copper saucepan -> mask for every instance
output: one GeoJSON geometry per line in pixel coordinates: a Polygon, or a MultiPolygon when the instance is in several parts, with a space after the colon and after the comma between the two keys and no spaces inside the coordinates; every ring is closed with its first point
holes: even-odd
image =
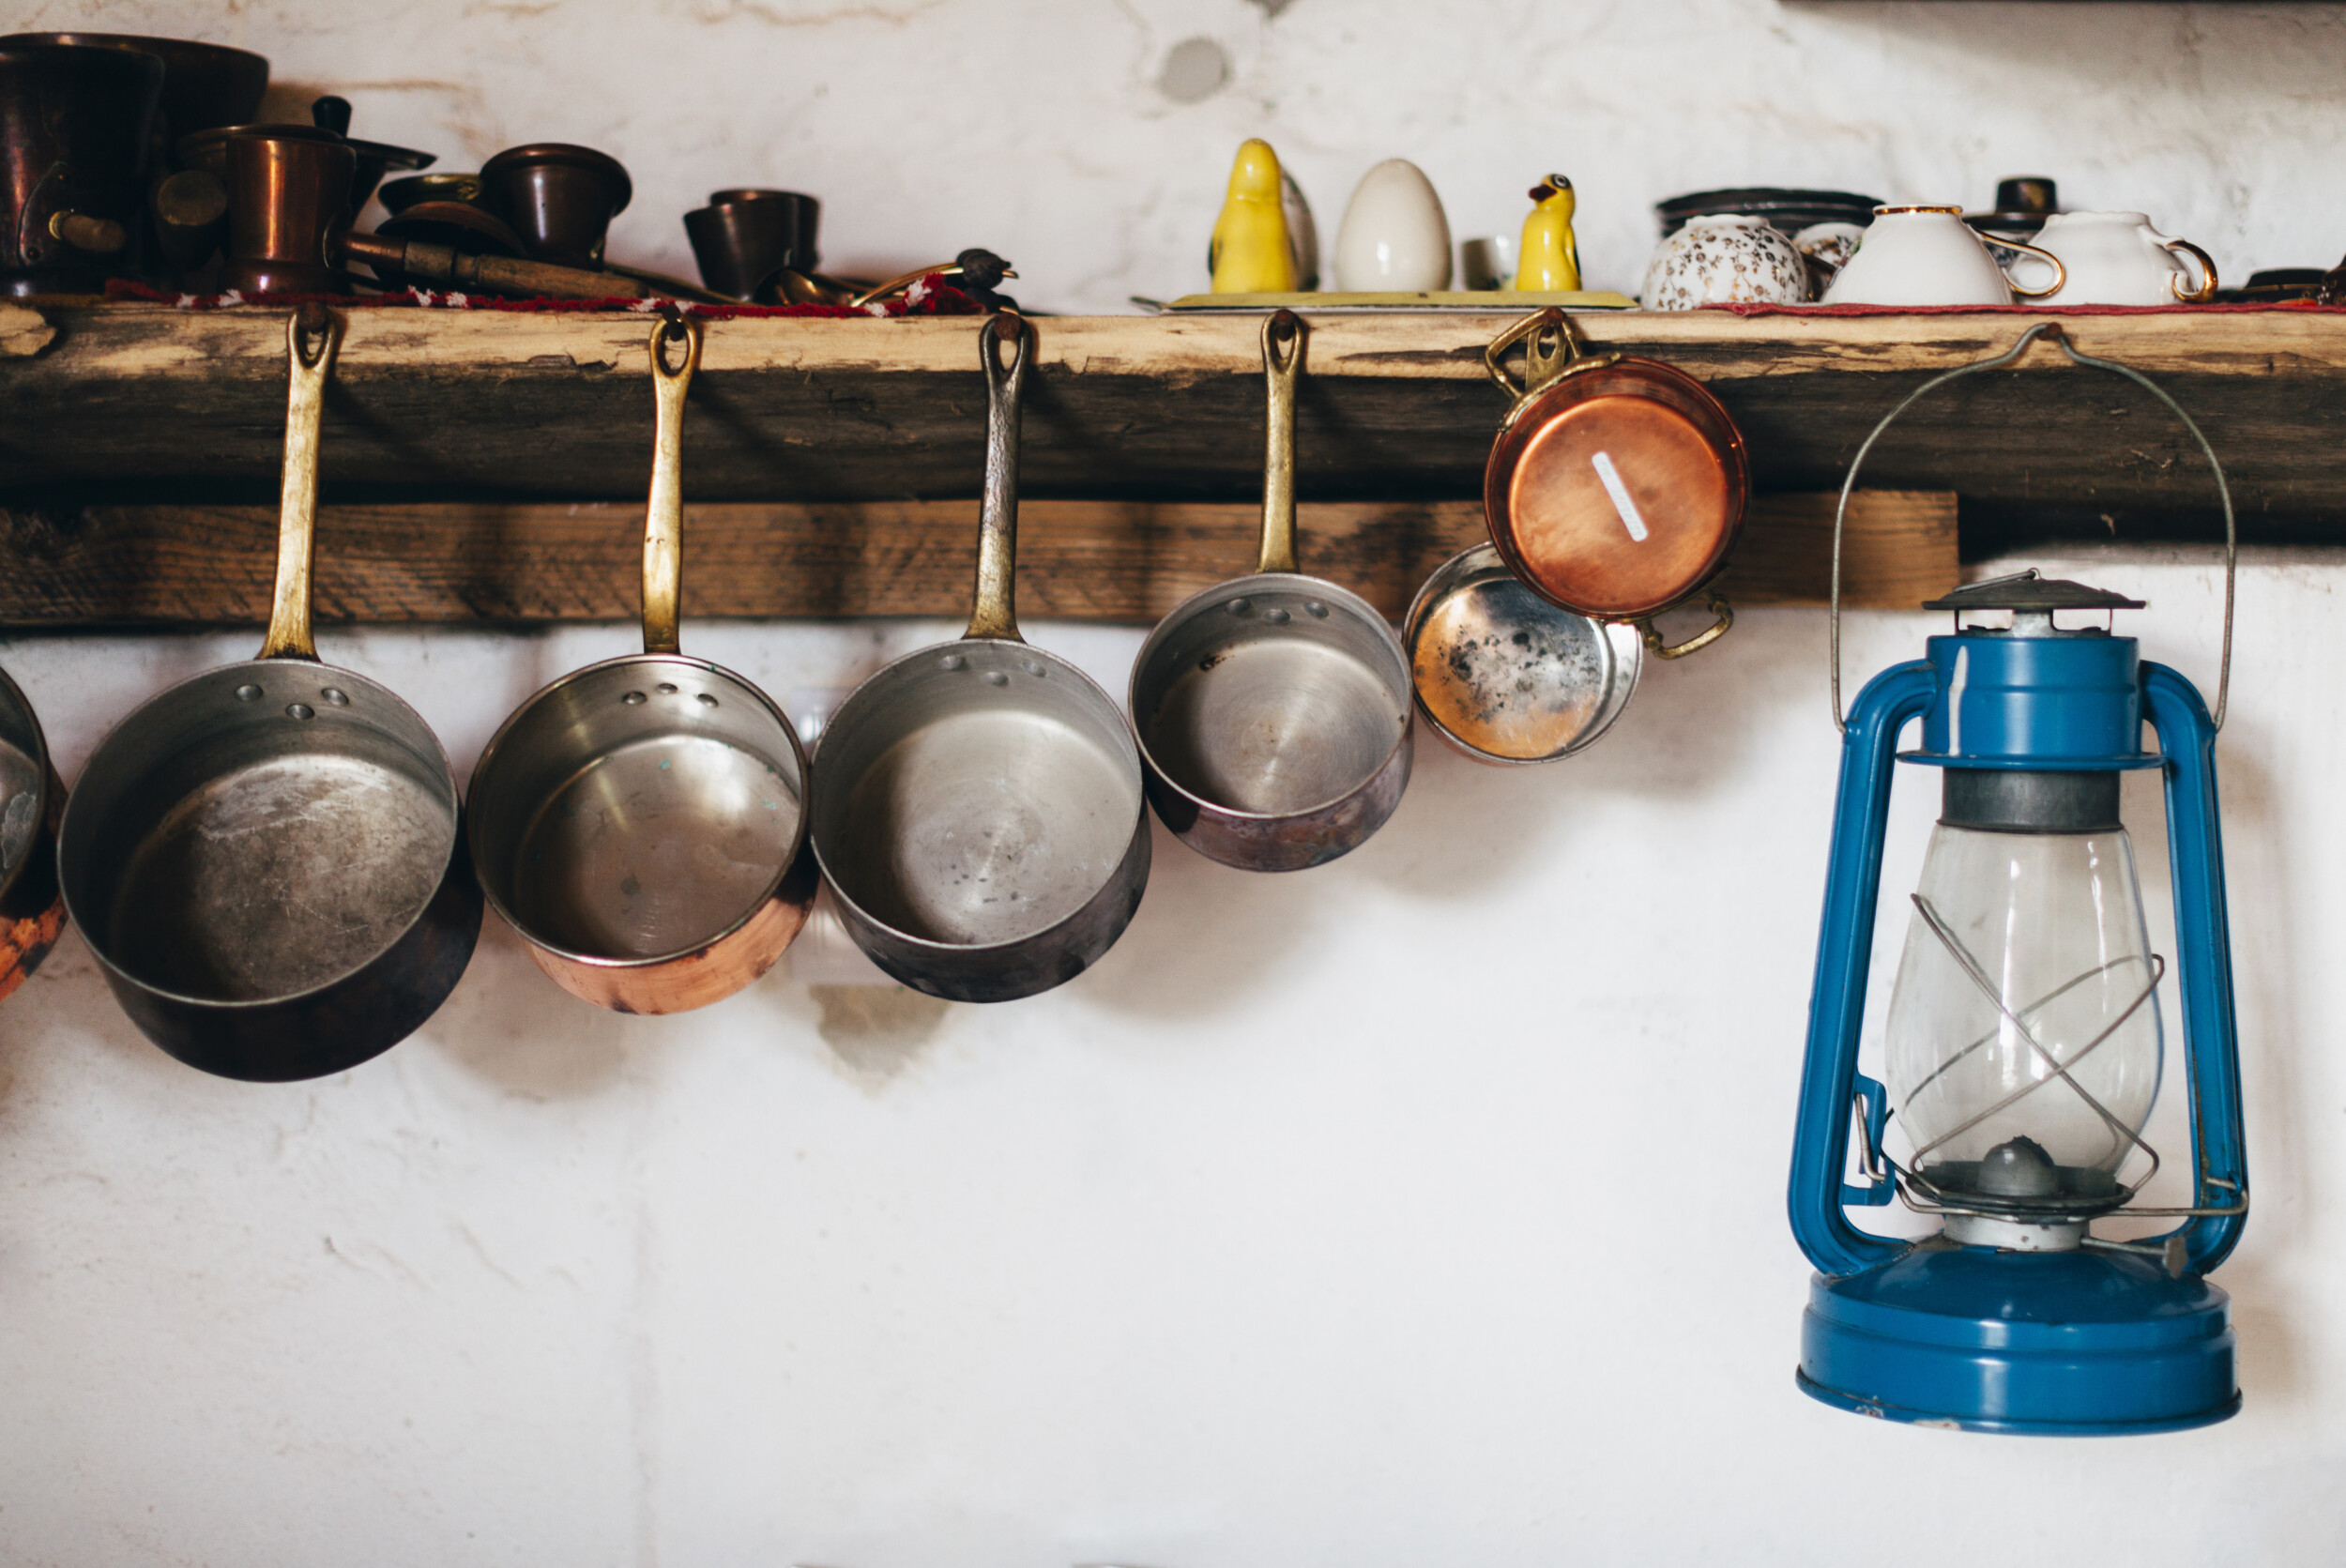
{"type": "Polygon", "coordinates": [[[589,665],[542,689],[508,719],[476,765],[468,795],[474,864],[487,900],[529,943],[540,967],[573,996],[623,1012],[669,1014],[708,1005],[737,993],[769,969],[803,926],[816,889],[815,863],[806,850],[808,765],[791,722],[767,695],[739,675],[679,652],[682,405],[702,348],[699,322],[690,318],[655,326],[648,347],[659,416],[643,557],[644,653],[589,665]],[[668,351],[681,341],[681,363],[671,366],[668,351]]]}
{"type": "Polygon", "coordinates": [[[1637,623],[1648,649],[1668,659],[1713,643],[1732,625],[1731,610],[1714,594],[1707,597],[1715,623],[1679,645],[1665,645],[1651,619],[1699,593],[1723,566],[1743,525],[1751,488],[1744,441],[1723,407],[1700,383],[1667,364],[1615,353],[1588,355],[1564,312],[1551,308],[1526,318],[1493,342],[1485,354],[1488,373],[1515,398],[1486,463],[1485,496],[1491,540],[1509,569],[1544,600],[1595,620],[1637,623]],[[1503,356],[1517,343],[1526,350],[1522,381],[1509,374],[1503,356]]]}

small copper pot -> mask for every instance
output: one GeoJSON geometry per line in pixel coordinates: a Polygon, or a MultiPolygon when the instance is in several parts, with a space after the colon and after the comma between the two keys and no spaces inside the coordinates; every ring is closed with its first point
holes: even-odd
{"type": "Polygon", "coordinates": [[[609,223],[629,206],[632,187],[626,170],[609,156],[586,147],[559,144],[535,144],[509,149],[489,160],[480,170],[481,202],[517,231],[534,259],[584,269],[601,267],[609,223]]]}
{"type": "Polygon", "coordinates": [[[684,222],[703,282],[713,292],[738,298],[750,298],[763,282],[784,267],[810,275],[817,269],[816,234],[821,204],[815,198],[796,192],[747,189],[712,191],[708,206],[684,214],[684,222]]]}
{"type": "Polygon", "coordinates": [[[268,127],[265,133],[233,134],[219,142],[220,168],[228,198],[228,229],[220,288],[249,293],[340,294],[351,292],[349,276],[328,261],[329,245],[349,224],[348,198],[356,159],[348,142],[329,132],[307,127],[268,127]]]}
{"type": "Polygon", "coordinates": [[[5,673],[0,673],[0,999],[13,993],[38,966],[60,936],[68,919],[56,872],[54,840],[67,792],[50,761],[41,729],[30,704],[5,673]]]}
{"type": "Polygon", "coordinates": [[[1724,566],[1744,524],[1752,484],[1744,442],[1724,407],[1699,382],[1666,363],[1617,354],[1586,354],[1564,312],[1551,308],[1526,318],[1493,342],[1484,356],[1489,374],[1514,400],[1486,462],[1485,495],[1490,540],[1510,571],[1548,602],[1594,619],[1637,623],[1649,651],[1673,658],[1714,642],[1732,624],[1732,613],[1715,594],[1708,597],[1714,624],[1681,644],[1666,646],[1651,627],[1653,617],[1700,594],[1724,566]],[[1520,382],[1506,370],[1503,354],[1519,342],[1527,352],[1520,382]]]}
{"type": "Polygon", "coordinates": [[[99,292],[108,277],[135,273],[140,259],[148,153],[165,68],[154,55],[107,48],[34,45],[0,48],[0,290],[15,295],[99,292]]]}

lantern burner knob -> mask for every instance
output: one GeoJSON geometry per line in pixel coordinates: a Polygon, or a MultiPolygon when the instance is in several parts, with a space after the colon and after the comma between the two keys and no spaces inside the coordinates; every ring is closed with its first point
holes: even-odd
{"type": "Polygon", "coordinates": [[[1975,1189],[1983,1194],[2010,1197],[2051,1197],[2064,1191],[2060,1168],[2041,1146],[2024,1135],[2015,1137],[1990,1149],[1978,1165],[1975,1189]]]}

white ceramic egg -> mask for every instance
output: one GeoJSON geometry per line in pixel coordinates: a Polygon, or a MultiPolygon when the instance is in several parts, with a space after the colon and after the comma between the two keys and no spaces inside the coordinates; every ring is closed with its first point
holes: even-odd
{"type": "Polygon", "coordinates": [[[1334,287],[1340,292],[1409,292],[1446,288],[1452,276],[1452,251],[1446,217],[1433,187],[1421,171],[1407,160],[1392,159],[1377,165],[1364,176],[1349,200],[1336,239],[1333,260],[1334,287]]]}

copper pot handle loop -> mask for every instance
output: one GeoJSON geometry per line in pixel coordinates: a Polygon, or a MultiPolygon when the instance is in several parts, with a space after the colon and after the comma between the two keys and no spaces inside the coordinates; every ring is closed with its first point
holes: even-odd
{"type": "Polygon", "coordinates": [[[2184,303],[2207,303],[2213,300],[2219,286],[2216,264],[2205,251],[2187,240],[2176,239],[2162,242],[2171,253],[2179,251],[2188,253],[2200,265],[2202,280],[2198,288],[2186,289],[2181,277],[2171,279],[2171,288],[2178,301],[2184,303]]]}
{"type": "Polygon", "coordinates": [[[1520,405],[1567,370],[1581,351],[1576,328],[1562,311],[1549,306],[1516,323],[1486,346],[1484,356],[1485,368],[1494,382],[1520,405]],[[1510,373],[1503,363],[1506,352],[1520,342],[1525,347],[1525,373],[1520,383],[1510,373]]]}
{"type": "Polygon", "coordinates": [[[1261,334],[1261,348],[1267,381],[1266,447],[1263,513],[1258,573],[1294,573],[1299,571],[1296,542],[1294,419],[1297,388],[1305,356],[1307,333],[1303,321],[1289,311],[1282,310],[1266,318],[1261,334]]]}
{"type": "Polygon", "coordinates": [[[1007,311],[987,318],[981,331],[980,357],[987,386],[988,406],[985,464],[975,590],[967,637],[1021,641],[1014,610],[1014,570],[1021,403],[1024,381],[1031,356],[1033,328],[1022,315],[1007,311]],[[1014,355],[1005,368],[998,348],[1005,339],[1015,342],[1014,355]]]}
{"type": "Polygon", "coordinates": [[[2066,282],[2065,267],[2059,257],[2041,248],[2007,238],[1998,237],[1992,242],[1996,247],[2027,254],[2051,266],[2053,272],[2052,282],[2045,287],[2033,289],[2022,287],[2012,280],[2008,272],[2004,273],[2007,284],[2018,297],[2032,299],[2040,298],[2058,292],[2066,282]]]}
{"type": "Polygon", "coordinates": [[[678,653],[680,647],[681,488],[681,439],[686,394],[700,359],[704,334],[697,319],[680,313],[659,321],[648,338],[648,356],[656,400],[656,434],[644,536],[642,576],[643,645],[647,653],[678,653]],[[672,368],[668,361],[668,345],[680,341],[684,348],[681,363],[672,368]]]}
{"type": "Polygon", "coordinates": [[[2194,438],[2207,461],[2221,503],[2226,535],[2224,611],[2217,696],[2213,711],[2213,725],[2219,733],[2226,715],[2232,661],[2236,587],[2237,536],[2234,508],[2221,464],[2200,426],[2174,398],[2143,373],[2123,363],[2080,354],[2058,321],[2041,321],[2028,327],[2011,347],[1993,357],[1956,367],[1927,381],[1881,419],[1856,451],[1841,487],[1834,525],[1830,583],[1829,650],[1832,708],[1837,729],[1847,732],[1841,694],[1840,627],[1841,563],[1846,512],[1865,459],[1888,428],[1918,400],[1947,383],[1973,373],[2011,366],[2041,337],[2058,344],[2073,364],[2118,374],[2147,389],[2179,419],[2194,438]]]}
{"type": "Polygon", "coordinates": [[[1675,660],[1704,648],[1723,637],[1733,627],[1734,616],[1731,606],[1720,594],[1713,592],[1706,595],[1706,605],[1714,617],[1713,625],[1675,645],[1667,644],[1661,634],[1653,625],[1650,617],[1634,622],[1647,649],[1663,660],[1675,660]]]}
{"type": "Polygon", "coordinates": [[[312,565],[324,392],[345,328],[342,316],[312,303],[288,317],[288,404],[282,480],[278,559],[270,618],[259,658],[314,661],[312,565]]]}

